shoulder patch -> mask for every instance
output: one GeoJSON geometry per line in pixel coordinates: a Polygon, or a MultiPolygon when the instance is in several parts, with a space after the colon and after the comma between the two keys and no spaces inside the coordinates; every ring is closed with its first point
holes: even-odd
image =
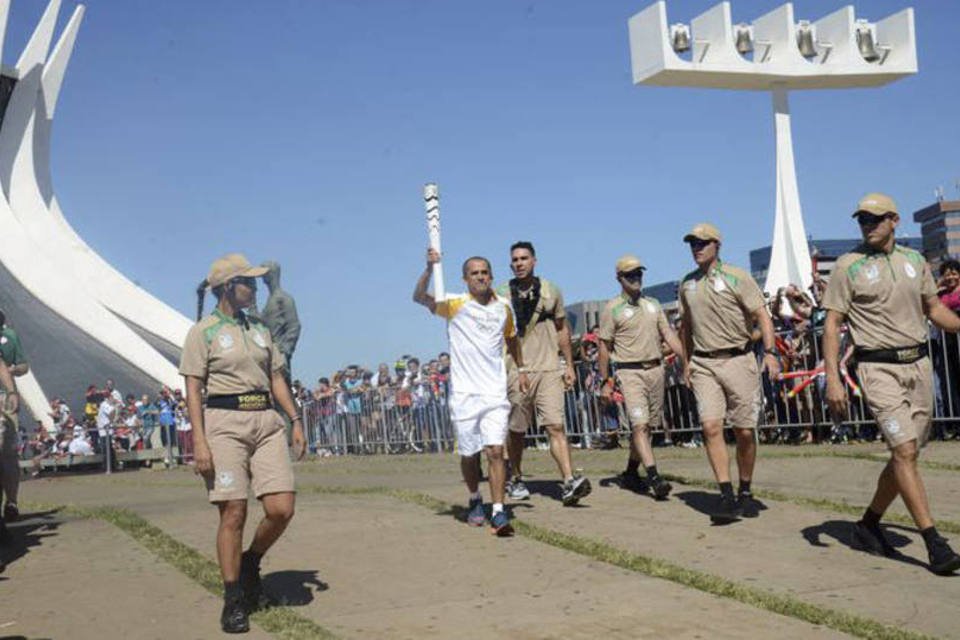
{"type": "Polygon", "coordinates": [[[895,245],[895,251],[902,254],[913,264],[921,264],[924,260],[924,256],[914,249],[900,245],[895,245]]]}
{"type": "Polygon", "coordinates": [[[864,255],[850,262],[846,269],[846,273],[849,279],[853,281],[868,260],[868,256],[864,255]]]}

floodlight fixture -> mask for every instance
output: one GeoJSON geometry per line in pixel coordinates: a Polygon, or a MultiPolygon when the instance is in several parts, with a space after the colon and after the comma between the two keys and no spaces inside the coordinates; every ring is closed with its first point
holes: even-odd
{"type": "Polygon", "coordinates": [[[776,137],[776,206],[770,264],[763,289],[771,293],[790,283],[807,287],[812,283],[811,263],[798,192],[792,144],[788,92],[792,90],[879,87],[918,72],[913,9],[908,8],[874,22],[856,18],[853,6],[846,6],[815,21],[795,20],[793,4],[787,3],[748,23],[732,24],[730,2],[721,2],[686,23],[668,24],[665,0],[659,0],[629,19],[629,29],[633,79],[636,84],[659,86],[771,91],[776,137]],[[689,60],[676,55],[692,49],[689,60]]]}

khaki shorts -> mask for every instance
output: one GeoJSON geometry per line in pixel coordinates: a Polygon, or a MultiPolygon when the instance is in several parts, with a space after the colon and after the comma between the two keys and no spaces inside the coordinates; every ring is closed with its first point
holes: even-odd
{"type": "Polygon", "coordinates": [[[644,425],[657,426],[661,424],[664,393],[664,375],[662,365],[648,369],[618,369],[616,375],[623,394],[628,418],[633,426],[644,425]]]}
{"type": "Polygon", "coordinates": [[[758,365],[755,355],[752,352],[729,358],[707,358],[694,356],[691,362],[691,383],[697,402],[701,422],[713,420],[726,420],[730,427],[746,429],[753,429],[757,427],[762,409],[762,396],[758,365]]]}
{"type": "Polygon", "coordinates": [[[561,370],[528,372],[526,375],[531,387],[525,394],[519,390],[519,374],[514,371],[508,377],[508,398],[511,406],[509,429],[514,432],[523,433],[533,424],[534,414],[536,418],[536,423],[541,426],[564,424],[564,386],[561,370]]]}
{"type": "Polygon", "coordinates": [[[251,488],[257,498],[273,493],[292,492],[296,489],[286,439],[285,422],[275,410],[245,411],[207,408],[204,412],[206,437],[212,456],[214,468],[214,477],[206,481],[210,502],[220,502],[230,500],[246,500],[251,488]]]}
{"type": "Polygon", "coordinates": [[[908,364],[860,363],[857,370],[867,404],[881,429],[888,447],[892,448],[916,439],[918,447],[924,447],[929,437],[933,411],[933,392],[931,364],[929,358],[922,358],[916,362],[908,364]]]}

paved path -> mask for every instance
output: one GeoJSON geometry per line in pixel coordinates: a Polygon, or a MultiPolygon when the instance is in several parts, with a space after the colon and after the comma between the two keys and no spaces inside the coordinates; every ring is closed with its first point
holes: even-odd
{"type": "MultiPolygon", "coordinates": [[[[325,493],[332,487],[383,487],[413,490],[458,505],[466,500],[454,455],[328,459],[298,465],[298,512],[287,534],[264,561],[267,586],[297,613],[346,638],[465,638],[814,637],[837,635],[835,631],[600,562],[523,537],[501,540],[430,509],[383,495],[325,493]]],[[[575,452],[575,462],[594,479],[595,490],[582,508],[564,509],[556,498],[555,470],[547,453],[530,451],[526,464],[536,495],[512,508],[522,521],[732,580],[741,584],[931,635],[960,638],[954,613],[960,594],[960,578],[938,578],[926,572],[924,547],[917,533],[904,528],[888,530],[903,555],[900,561],[874,558],[848,548],[851,517],[787,502],[770,501],[759,519],[712,527],[707,516],[714,492],[691,486],[677,486],[674,498],[663,504],[622,489],[607,476],[622,465],[626,452],[575,452]]],[[[13,562],[0,582],[4,606],[0,625],[14,621],[7,605],[13,603],[17,627],[0,627],[0,634],[82,637],[59,632],[71,628],[70,608],[48,605],[44,595],[58,582],[90,584],[75,609],[82,613],[113,597],[121,604],[95,620],[101,631],[111,623],[131,637],[152,637],[154,620],[182,638],[216,636],[219,600],[109,524],[94,520],[66,520],[51,514],[49,532],[32,523],[27,552],[13,562]],[[196,610],[189,620],[170,620],[165,610],[196,610]]],[[[186,471],[145,471],[102,476],[88,476],[24,483],[24,500],[83,506],[107,504],[131,510],[212,560],[216,514],[205,502],[200,482],[186,471]]],[[[808,455],[813,447],[765,448],[755,485],[793,496],[865,504],[883,462],[808,455]]],[[[924,471],[936,514],[960,522],[959,471],[924,471]]],[[[707,481],[710,473],[702,451],[658,450],[663,471],[707,481]]],[[[932,446],[929,458],[949,464],[960,446],[932,446]]],[[[850,453],[883,453],[877,447],[846,447],[850,453]]],[[[253,502],[248,531],[260,516],[253,502]]]]}

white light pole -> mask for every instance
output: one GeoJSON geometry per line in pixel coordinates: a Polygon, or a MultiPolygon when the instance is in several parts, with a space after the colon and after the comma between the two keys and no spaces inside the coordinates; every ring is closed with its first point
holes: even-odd
{"type": "Polygon", "coordinates": [[[764,290],[772,294],[781,286],[791,283],[809,287],[812,280],[810,256],[802,216],[793,155],[788,94],[792,90],[882,86],[917,71],[913,10],[908,8],[875,23],[856,19],[853,7],[847,6],[814,22],[794,19],[793,4],[786,4],[748,23],[733,25],[729,2],[723,2],[691,20],[690,25],[680,23],[668,25],[665,2],[660,0],[629,19],[629,29],[633,77],[636,84],[745,90],[763,90],[772,92],[776,139],[776,200],[773,242],[764,290]]]}

